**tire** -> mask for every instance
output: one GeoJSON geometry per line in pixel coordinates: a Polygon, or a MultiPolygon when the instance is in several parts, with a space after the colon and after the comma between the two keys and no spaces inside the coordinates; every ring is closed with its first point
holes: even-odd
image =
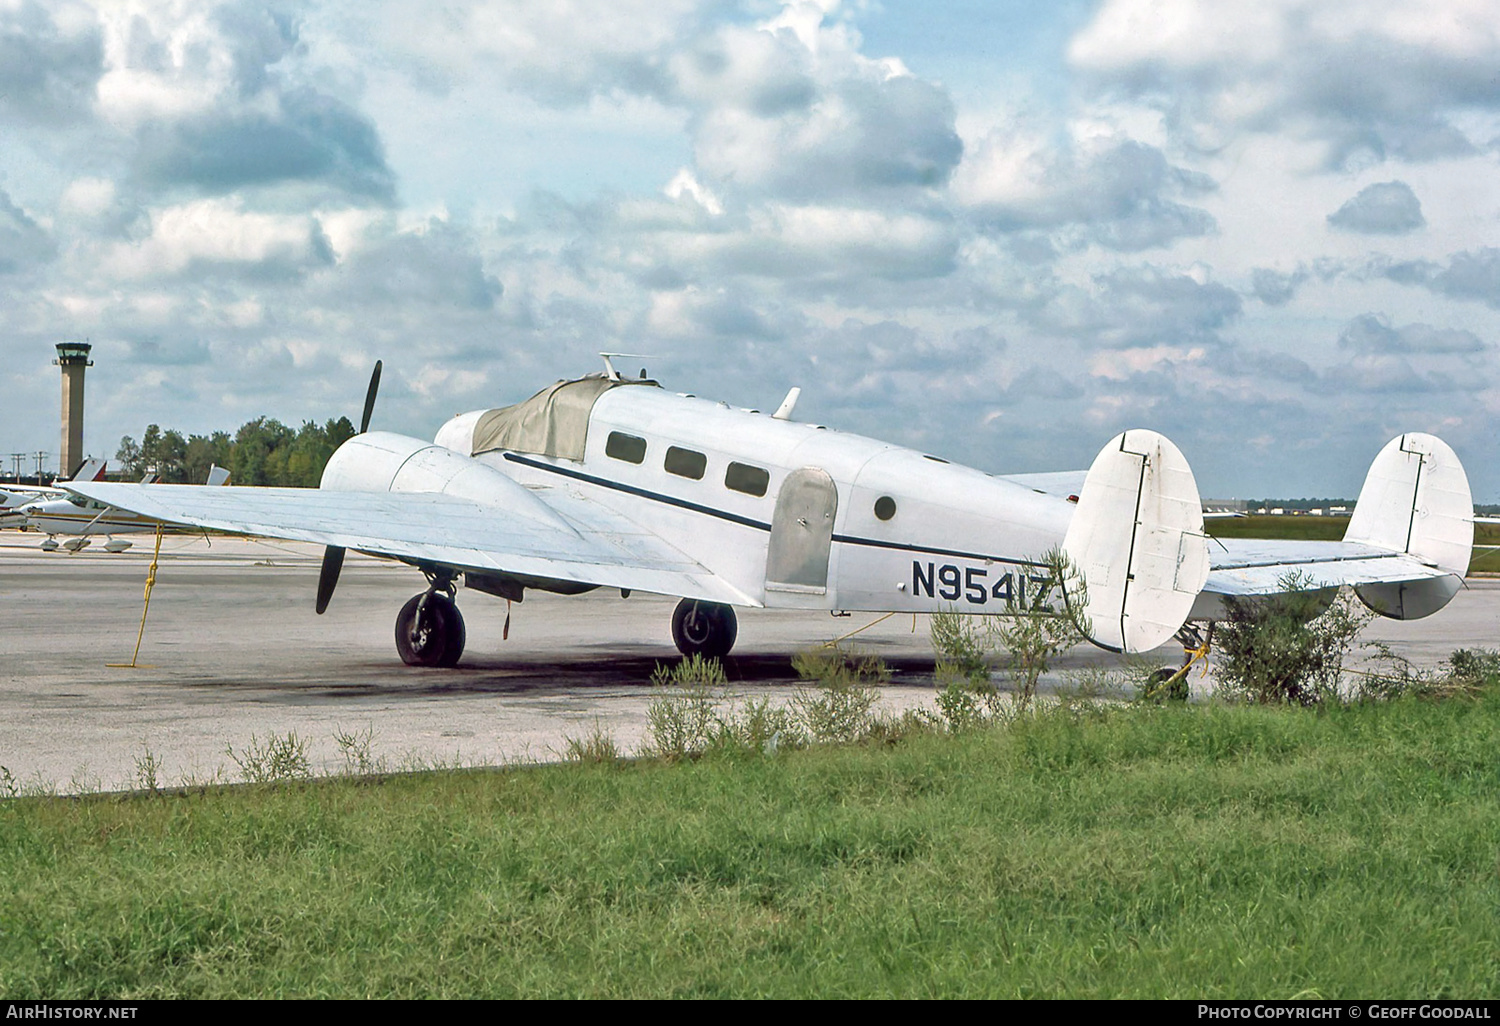
{"type": "Polygon", "coordinates": [[[1153,700],[1159,704],[1166,701],[1188,701],[1190,690],[1185,673],[1173,683],[1168,684],[1181,668],[1168,666],[1155,670],[1147,677],[1147,685],[1153,700]]]}
{"type": "Polygon", "coordinates": [[[722,658],[730,652],[737,637],[737,619],[731,606],[698,600],[682,599],[677,606],[672,617],[672,636],[677,648],[685,657],[696,654],[708,658],[722,658]]]}
{"type": "Polygon", "coordinates": [[[395,637],[397,650],[405,664],[415,666],[450,667],[456,664],[463,651],[466,635],[461,615],[452,600],[440,593],[413,596],[402,608],[396,620],[395,637]],[[421,612],[421,622],[417,623],[419,608],[421,612]]]}
{"type": "Polygon", "coordinates": [[[466,642],[466,629],[464,620],[456,605],[450,600],[446,600],[448,608],[448,613],[446,646],[440,666],[447,668],[455,667],[463,653],[466,642]]]}

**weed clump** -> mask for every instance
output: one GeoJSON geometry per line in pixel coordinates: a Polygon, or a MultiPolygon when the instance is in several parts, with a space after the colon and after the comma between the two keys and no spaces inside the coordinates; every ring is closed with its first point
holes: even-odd
{"type": "Polygon", "coordinates": [[[1429,701],[1439,701],[1452,699],[1474,699],[1485,693],[1494,691],[1500,683],[1500,651],[1459,649],[1449,655],[1446,669],[1432,670],[1421,669],[1383,643],[1373,641],[1370,645],[1383,669],[1366,675],[1360,679],[1356,694],[1358,700],[1387,700],[1406,697],[1429,701]]]}
{"type": "Polygon", "coordinates": [[[143,743],[142,753],[134,757],[134,775],[133,782],[139,790],[146,791],[154,794],[160,792],[162,761],[150,748],[143,743]]]}
{"type": "Polygon", "coordinates": [[[801,680],[817,686],[799,689],[786,704],[773,704],[770,698],[749,699],[742,704],[730,701],[720,710],[712,689],[727,683],[718,661],[689,657],[672,666],[659,665],[651,678],[658,690],[647,708],[648,738],[642,753],[672,761],[712,752],[769,754],[821,743],[856,743],[872,738],[891,741],[926,725],[909,715],[888,721],[873,714],[879,685],[891,679],[889,667],[879,658],[833,646],[796,654],[792,662],[801,680]]]}
{"type": "Polygon", "coordinates": [[[791,699],[812,741],[823,743],[850,743],[865,739],[871,732],[871,711],[879,695],[875,686],[890,680],[890,670],[880,658],[844,650],[837,646],[800,653],[793,658],[793,665],[802,680],[818,684],[817,689],[802,689],[791,699]]]}
{"type": "Polygon", "coordinates": [[[286,735],[271,734],[263,741],[253,734],[244,751],[236,751],[232,744],[226,744],[225,751],[227,756],[236,763],[245,779],[253,783],[281,782],[308,778],[311,774],[306,741],[290,730],[286,735]]]}
{"type": "Polygon", "coordinates": [[[645,752],[672,761],[703,753],[713,739],[715,719],[711,688],[723,686],[728,681],[718,658],[705,658],[696,653],[671,666],[658,664],[650,679],[658,691],[647,707],[648,739],[645,752]]]}
{"type": "Polygon", "coordinates": [[[346,730],[335,727],[333,738],[343,762],[342,772],[347,775],[366,776],[382,772],[385,768],[385,760],[373,754],[374,733],[372,724],[368,724],[363,730],[346,730]]]}
{"type": "Polygon", "coordinates": [[[621,753],[612,735],[597,718],[590,731],[581,737],[565,736],[563,754],[566,761],[585,765],[612,764],[621,759],[621,753]]]}

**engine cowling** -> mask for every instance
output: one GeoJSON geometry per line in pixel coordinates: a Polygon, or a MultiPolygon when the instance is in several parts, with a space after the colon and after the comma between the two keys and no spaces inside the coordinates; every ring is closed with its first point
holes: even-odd
{"type": "Polygon", "coordinates": [[[373,492],[438,493],[497,507],[497,516],[522,517],[574,533],[570,526],[526,488],[480,459],[419,439],[386,432],[367,432],[345,442],[327,462],[320,485],[323,490],[373,492]]]}

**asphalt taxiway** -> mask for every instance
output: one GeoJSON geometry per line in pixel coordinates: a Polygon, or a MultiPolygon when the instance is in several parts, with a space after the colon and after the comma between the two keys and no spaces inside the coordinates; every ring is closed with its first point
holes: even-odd
{"type": "MultiPolygon", "coordinates": [[[[502,639],[507,603],[475,592],[458,592],[469,635],[464,657],[457,669],[413,669],[402,664],[393,647],[394,617],[402,602],[425,587],[421,575],[408,567],[350,554],[330,609],[321,618],[312,611],[321,548],[293,543],[180,535],[166,537],[136,669],[109,666],[130,662],[139,627],[152,539],[140,535],[129,552],[41,553],[39,535],[0,531],[0,764],[18,781],[47,782],[66,792],[130,787],[147,750],[163,763],[159,778],[168,783],[240,776],[225,747],[244,752],[254,739],[294,732],[306,741],[315,772],[342,767],[335,732],[369,732],[372,752],[391,768],[442,761],[474,765],[557,759],[567,740],[602,726],[626,753],[640,749],[655,666],[677,659],[668,628],[674,600],[602,589],[577,598],[532,593],[512,607],[509,639],[502,639]]],[[[876,615],[745,610],[729,672],[728,698],[789,697],[798,687],[789,657],[869,624],[876,615]]],[[[1500,616],[1500,581],[1472,581],[1446,611],[1421,622],[1376,621],[1364,637],[1385,642],[1420,665],[1435,665],[1456,647],[1493,647],[1500,616]]],[[[895,711],[933,702],[932,659],[926,617],[892,616],[859,633],[852,643],[889,663],[895,679],[881,690],[881,706],[895,711]]],[[[1111,663],[1117,658],[1084,645],[1058,660],[1058,671],[1111,663]]],[[[1162,651],[1163,664],[1179,658],[1176,648],[1162,651]]]]}

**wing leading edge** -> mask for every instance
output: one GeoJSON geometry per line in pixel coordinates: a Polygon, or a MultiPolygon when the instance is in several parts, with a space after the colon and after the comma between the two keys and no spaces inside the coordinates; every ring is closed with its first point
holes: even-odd
{"type": "Polygon", "coordinates": [[[330,545],[414,563],[429,563],[456,569],[529,576],[750,606],[761,604],[644,528],[597,506],[572,502],[556,504],[557,521],[548,522],[528,515],[514,515],[504,506],[437,492],[378,492],[259,487],[155,486],[83,482],[68,485],[69,491],[172,524],[330,545]]]}

